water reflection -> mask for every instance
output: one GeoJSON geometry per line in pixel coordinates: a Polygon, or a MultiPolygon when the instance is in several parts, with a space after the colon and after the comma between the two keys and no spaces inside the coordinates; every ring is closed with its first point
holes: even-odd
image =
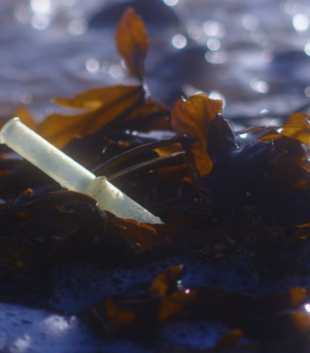
{"type": "Polygon", "coordinates": [[[122,78],[126,76],[126,72],[123,66],[118,64],[113,64],[109,67],[108,72],[112,78],[117,79],[118,79],[122,78]]]}
{"type": "Polygon", "coordinates": [[[183,91],[187,97],[189,97],[193,95],[203,93],[207,93],[205,92],[204,92],[189,84],[187,84],[182,87],[183,91]]]}
{"type": "Polygon", "coordinates": [[[84,34],[87,30],[88,26],[87,21],[86,21],[83,19],[75,19],[71,21],[70,21],[68,25],[68,32],[73,35],[80,35],[84,34]]]}
{"type": "Polygon", "coordinates": [[[212,51],[216,51],[220,49],[221,45],[221,42],[216,38],[210,38],[209,40],[208,38],[207,45],[208,49],[212,51]]]}
{"type": "Polygon", "coordinates": [[[79,0],[30,0],[28,5],[24,3],[16,5],[14,11],[14,15],[15,19],[24,24],[31,24],[32,27],[38,30],[45,30],[61,13],[68,17],[68,32],[73,35],[80,35],[86,32],[88,25],[86,20],[82,18],[83,12],[80,6],[79,0]],[[77,1],[79,6],[75,7],[77,1]]]}
{"type": "Polygon", "coordinates": [[[183,49],[187,44],[187,40],[185,36],[181,34],[177,34],[173,36],[171,41],[173,46],[177,49],[183,49]]]}
{"type": "Polygon", "coordinates": [[[226,30],[224,25],[216,21],[210,20],[203,22],[203,30],[206,35],[220,38],[224,37],[226,30]]]}
{"type": "Polygon", "coordinates": [[[211,52],[206,52],[205,57],[206,61],[213,64],[221,64],[225,62],[226,60],[226,56],[225,52],[213,52],[209,51],[211,52]]]}
{"type": "Polygon", "coordinates": [[[191,20],[193,21],[188,21],[187,25],[187,32],[189,37],[194,40],[197,41],[203,37],[203,32],[201,24],[197,21],[195,21],[191,20]]]}
{"type": "Polygon", "coordinates": [[[264,115],[262,114],[267,114],[271,112],[267,109],[265,108],[261,110],[260,113],[260,114],[264,115]]]}
{"type": "Polygon", "coordinates": [[[36,13],[40,13],[51,14],[52,12],[52,4],[50,0],[31,0],[30,2],[30,6],[33,12],[36,13]]]}
{"type": "Polygon", "coordinates": [[[265,94],[268,93],[269,89],[269,84],[267,82],[256,79],[252,79],[250,82],[250,84],[251,88],[257,92],[265,94]]]}
{"type": "Polygon", "coordinates": [[[31,24],[34,28],[38,30],[42,30],[46,29],[49,25],[51,21],[51,17],[54,13],[55,9],[51,0],[31,0],[30,3],[30,8],[33,14],[31,20],[31,24]]]}
{"type": "Polygon", "coordinates": [[[212,99],[222,100],[223,104],[223,109],[225,108],[226,104],[226,100],[224,95],[217,91],[211,91],[209,95],[208,96],[212,99]]]}
{"type": "Polygon", "coordinates": [[[263,61],[267,63],[272,62],[273,58],[274,60],[274,55],[271,51],[267,50],[264,50],[261,54],[261,58],[263,61]]]}
{"type": "Polygon", "coordinates": [[[24,93],[22,93],[20,97],[20,99],[21,103],[27,105],[31,103],[33,99],[32,95],[30,93],[26,92],[24,93]]]}
{"type": "Polygon", "coordinates": [[[259,26],[259,21],[256,16],[249,14],[247,14],[242,17],[242,26],[247,30],[252,31],[256,30],[259,26]]]}
{"type": "Polygon", "coordinates": [[[91,73],[94,73],[98,71],[100,67],[99,61],[97,59],[93,58],[90,58],[86,60],[85,65],[87,71],[91,73]]]}
{"type": "Polygon", "coordinates": [[[28,5],[17,5],[14,10],[14,16],[16,20],[24,24],[28,24],[31,20],[31,11],[28,5]]]}
{"type": "Polygon", "coordinates": [[[50,17],[47,15],[43,13],[39,14],[37,14],[33,15],[31,20],[31,24],[34,28],[38,30],[42,30],[46,29],[49,25],[50,23],[50,17]]]}
{"type": "Polygon", "coordinates": [[[178,4],[179,2],[179,0],[163,0],[166,5],[170,6],[174,6],[178,4]]]}
{"type": "Polygon", "coordinates": [[[310,86],[308,86],[304,89],[304,93],[306,97],[310,97],[310,86]]]}
{"type": "MultiPolygon", "coordinates": [[[[55,95],[71,96],[93,86],[110,84],[127,76],[127,70],[117,61],[113,42],[113,31],[125,4],[133,4],[146,20],[151,39],[151,51],[147,63],[147,79],[157,76],[156,86],[150,85],[153,94],[158,93],[157,99],[170,104],[182,93],[182,88],[191,86],[193,92],[222,92],[229,107],[226,114],[258,115],[265,106],[273,113],[283,112],[303,104],[302,100],[310,96],[308,79],[303,73],[308,72],[308,62],[302,58],[296,60],[294,55],[287,56],[284,63],[280,55],[290,53],[290,49],[294,49],[295,53],[304,51],[304,58],[310,56],[310,46],[307,34],[309,30],[310,7],[303,1],[284,0],[271,3],[266,0],[258,0],[256,4],[219,1],[211,0],[207,9],[200,0],[185,1],[171,0],[153,0],[151,9],[141,0],[114,1],[90,0],[86,2],[81,0],[14,0],[14,17],[20,28],[11,38],[4,39],[0,44],[5,49],[9,44],[13,52],[23,52],[24,60],[4,52],[1,58],[0,77],[7,92],[0,92],[3,113],[8,111],[3,101],[18,101],[36,108],[42,100],[41,115],[49,106],[48,100],[55,95]],[[56,40],[51,44],[44,40],[45,35],[56,40]],[[39,30],[34,40],[31,27],[39,30]],[[32,95],[32,100],[22,95],[26,92],[32,95]],[[93,23],[96,16],[97,26],[93,23]],[[21,24],[26,24],[23,30],[21,24]]],[[[12,4],[9,0],[3,2],[12,4]]]]}
{"type": "Polygon", "coordinates": [[[29,335],[25,334],[17,339],[15,341],[10,349],[10,353],[22,353],[27,352],[30,347],[32,339],[31,338],[29,335]]]}
{"type": "Polygon", "coordinates": [[[310,43],[307,43],[304,48],[305,55],[306,53],[309,57],[310,55],[310,43]]]}
{"type": "Polygon", "coordinates": [[[72,330],[72,323],[76,321],[76,317],[72,317],[69,319],[63,317],[58,315],[51,315],[42,321],[42,325],[46,330],[48,333],[57,336],[63,335],[67,333],[71,328],[72,330]]]}
{"type": "Polygon", "coordinates": [[[295,30],[299,32],[306,31],[309,27],[309,19],[306,15],[302,14],[297,14],[293,16],[292,20],[292,24],[295,30]]]}

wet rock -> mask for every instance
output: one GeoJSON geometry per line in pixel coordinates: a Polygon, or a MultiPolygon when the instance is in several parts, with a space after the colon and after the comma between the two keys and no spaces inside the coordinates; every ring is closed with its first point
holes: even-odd
{"type": "Polygon", "coordinates": [[[295,94],[303,96],[304,89],[308,86],[310,77],[309,73],[310,61],[310,57],[303,51],[295,50],[291,50],[285,52],[277,53],[274,58],[270,63],[265,74],[270,84],[270,92],[283,92],[291,94],[295,94]]]}
{"type": "Polygon", "coordinates": [[[188,47],[177,51],[167,55],[150,73],[150,77],[155,77],[162,80],[177,80],[181,82],[189,82],[195,80],[196,77],[206,70],[208,66],[212,64],[208,64],[205,59],[205,55],[207,51],[207,48],[202,46],[195,46],[193,47],[188,47]]]}
{"type": "Polygon", "coordinates": [[[304,53],[306,52],[295,50],[290,50],[292,51],[283,52],[276,55],[275,56],[270,65],[272,70],[281,71],[285,71],[287,74],[294,75],[296,68],[297,70],[300,65],[309,65],[310,63],[310,58],[309,56],[304,53]]]}
{"type": "Polygon", "coordinates": [[[179,19],[175,12],[161,0],[133,0],[129,1],[126,1],[108,6],[106,6],[89,20],[89,24],[90,28],[98,29],[112,26],[112,27],[116,26],[124,11],[129,7],[134,8],[137,13],[141,16],[149,30],[153,31],[153,30],[157,31],[161,29],[166,29],[167,27],[176,26],[179,24],[179,19]]]}
{"type": "Polygon", "coordinates": [[[200,90],[208,92],[215,90],[223,91],[227,85],[226,81],[224,86],[221,81],[225,76],[226,68],[225,64],[214,65],[206,61],[205,55],[208,50],[205,46],[195,46],[187,47],[169,54],[153,68],[147,74],[147,82],[154,97],[158,99],[162,102],[172,107],[182,94],[186,97],[187,93],[182,89],[188,85],[200,90]]]}

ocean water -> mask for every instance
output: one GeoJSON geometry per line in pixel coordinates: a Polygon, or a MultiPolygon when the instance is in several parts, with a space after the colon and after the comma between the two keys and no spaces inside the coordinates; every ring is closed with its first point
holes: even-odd
{"type": "MultiPolygon", "coordinates": [[[[224,113],[225,117],[247,117],[284,116],[306,104],[310,95],[310,41],[309,36],[310,6],[307,1],[258,0],[247,2],[236,0],[154,0],[125,1],[127,5],[135,6],[146,22],[151,42],[150,50],[146,63],[146,82],[155,98],[171,106],[183,94],[189,95],[202,90],[212,97],[221,97],[226,103],[224,113]],[[143,3],[156,3],[149,11],[143,3]]],[[[39,120],[58,109],[49,102],[52,97],[71,96],[92,87],[98,87],[128,80],[127,73],[116,51],[114,43],[114,32],[117,21],[123,9],[121,1],[115,0],[2,0],[0,6],[0,116],[5,118],[10,116],[19,104],[26,104],[39,120]]]]}

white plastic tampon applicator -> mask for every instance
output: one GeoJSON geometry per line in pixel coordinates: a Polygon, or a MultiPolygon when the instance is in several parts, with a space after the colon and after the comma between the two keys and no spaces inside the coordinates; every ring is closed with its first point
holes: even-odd
{"type": "Polygon", "coordinates": [[[86,194],[96,199],[100,208],[109,211],[119,217],[129,219],[134,219],[140,223],[147,223],[158,224],[163,222],[160,219],[149,212],[118,189],[107,181],[106,177],[97,177],[51,144],[26,126],[17,118],[13,118],[4,125],[0,132],[0,143],[8,145],[12,149],[44,172],[60,184],[61,186],[71,190],[86,194]]]}

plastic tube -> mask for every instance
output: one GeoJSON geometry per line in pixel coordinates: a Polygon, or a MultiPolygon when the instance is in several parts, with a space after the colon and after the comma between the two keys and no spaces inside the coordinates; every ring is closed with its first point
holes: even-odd
{"type": "Polygon", "coordinates": [[[141,223],[162,223],[160,219],[149,212],[110,183],[109,183],[105,177],[97,177],[82,166],[66,155],[40,136],[26,126],[17,118],[13,118],[4,125],[0,132],[0,143],[8,145],[12,149],[47,174],[61,185],[67,189],[84,193],[96,199],[100,208],[112,212],[118,217],[134,219],[141,223]]]}
{"type": "Polygon", "coordinates": [[[83,167],[51,144],[26,126],[17,118],[13,118],[4,125],[0,133],[0,143],[4,143],[20,155],[36,166],[56,181],[62,186],[68,189],[80,192],[83,192],[96,177],[96,176],[83,167]]]}

